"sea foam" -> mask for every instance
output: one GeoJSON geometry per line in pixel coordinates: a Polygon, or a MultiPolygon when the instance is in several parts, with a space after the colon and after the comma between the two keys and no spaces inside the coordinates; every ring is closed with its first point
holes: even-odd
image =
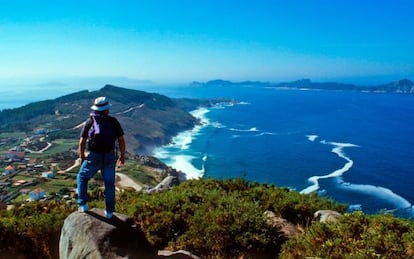
{"type": "MultiPolygon", "coordinates": [[[[343,151],[343,148],[348,147],[357,147],[359,146],[349,143],[326,142],[325,140],[321,141],[322,144],[327,144],[332,145],[335,147],[331,151],[347,161],[343,167],[334,171],[331,173],[326,175],[318,176],[313,176],[308,179],[308,181],[312,183],[312,185],[302,190],[300,193],[307,194],[317,191],[320,188],[319,183],[319,179],[324,179],[328,178],[339,177],[343,175],[343,174],[351,169],[353,165],[353,161],[348,157],[347,157],[343,151]]],[[[312,136],[307,136],[310,141],[314,141],[316,135],[310,135],[312,136]]]]}
{"type": "Polygon", "coordinates": [[[255,127],[254,127],[247,129],[243,129],[229,128],[230,131],[243,132],[255,132],[260,131],[255,127]]]}
{"type": "Polygon", "coordinates": [[[201,178],[204,174],[204,164],[207,160],[207,154],[199,158],[194,156],[194,154],[189,155],[185,153],[190,147],[192,143],[194,138],[199,134],[202,129],[211,124],[206,115],[210,110],[205,108],[201,108],[190,112],[194,117],[200,120],[201,124],[196,126],[192,129],[180,133],[172,139],[172,143],[163,147],[154,150],[154,156],[164,161],[168,165],[186,174],[187,179],[194,179],[201,178]],[[195,159],[200,159],[202,162],[202,168],[200,169],[194,166],[192,162],[195,159]]]}
{"type": "MultiPolygon", "coordinates": [[[[205,170],[204,169],[204,164],[203,164],[201,169],[196,168],[192,163],[191,163],[194,158],[193,156],[179,155],[173,157],[173,162],[171,165],[172,167],[185,173],[187,179],[196,179],[201,178],[204,174],[205,170]]],[[[204,158],[203,161],[205,162],[204,158]]]]}
{"type": "Polygon", "coordinates": [[[413,205],[410,205],[412,204],[402,197],[398,195],[389,189],[379,186],[368,185],[362,184],[356,184],[342,183],[340,187],[351,191],[362,193],[375,196],[380,199],[384,200],[391,203],[398,209],[404,209],[409,208],[413,205]]]}
{"type": "Polygon", "coordinates": [[[308,140],[313,142],[314,141],[318,138],[318,135],[307,135],[306,138],[307,136],[308,140]]]}
{"type": "MultiPolygon", "coordinates": [[[[334,171],[329,174],[320,176],[313,176],[307,179],[308,181],[313,184],[303,190],[299,193],[306,194],[312,193],[318,191],[320,187],[319,182],[320,179],[333,178],[337,178],[338,182],[339,188],[354,192],[362,193],[368,195],[374,196],[375,198],[383,200],[394,205],[394,209],[401,209],[405,210],[412,215],[414,215],[413,205],[409,201],[395,193],[391,190],[384,187],[364,184],[357,184],[346,182],[344,182],[341,178],[342,175],[351,169],[354,163],[343,151],[344,148],[353,147],[360,147],[357,145],[349,143],[328,142],[323,140],[319,143],[335,146],[331,151],[336,154],[341,158],[347,161],[346,162],[343,167],[338,169],[334,171]]],[[[315,135],[308,135],[306,137],[311,141],[313,141],[319,136],[315,135]]],[[[362,205],[359,204],[355,207],[361,208],[362,205]]]]}

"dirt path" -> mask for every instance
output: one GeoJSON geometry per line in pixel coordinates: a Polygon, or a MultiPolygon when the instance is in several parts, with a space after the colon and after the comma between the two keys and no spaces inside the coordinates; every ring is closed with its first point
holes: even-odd
{"type": "Polygon", "coordinates": [[[65,172],[69,172],[70,171],[81,164],[80,158],[79,158],[75,160],[74,164],[65,170],[65,172]]]}
{"type": "MultiPolygon", "coordinates": [[[[136,182],[126,175],[122,173],[116,173],[116,185],[122,188],[130,187],[138,191],[142,190],[143,187],[140,185],[136,183],[136,182]]],[[[69,172],[70,171],[76,167],[80,165],[80,159],[76,159],[73,165],[66,169],[65,172],[69,172]]]]}
{"type": "Polygon", "coordinates": [[[128,109],[122,112],[115,113],[118,115],[121,114],[124,114],[134,110],[135,109],[139,109],[143,107],[144,105],[145,104],[141,104],[136,106],[135,106],[128,109]]]}
{"type": "Polygon", "coordinates": [[[124,188],[126,187],[130,187],[138,191],[142,190],[142,186],[138,184],[129,177],[127,175],[120,173],[116,173],[117,179],[116,185],[124,188]]]}
{"type": "Polygon", "coordinates": [[[30,153],[38,154],[42,153],[48,149],[52,146],[52,143],[48,142],[47,141],[47,146],[44,148],[38,151],[35,151],[25,148],[25,152],[26,151],[30,153]]]}

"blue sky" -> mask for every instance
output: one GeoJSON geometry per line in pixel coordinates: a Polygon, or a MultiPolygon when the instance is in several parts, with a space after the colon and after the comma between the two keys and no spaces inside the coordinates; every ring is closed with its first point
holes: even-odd
{"type": "Polygon", "coordinates": [[[20,81],[36,79],[40,82],[61,82],[75,78],[111,80],[131,83],[149,80],[158,83],[187,83],[194,80],[203,81],[220,78],[234,81],[247,80],[258,80],[275,82],[307,78],[317,81],[339,80],[349,82],[380,82],[408,78],[414,80],[414,0],[377,1],[369,0],[301,0],[283,1],[273,0],[197,0],[85,1],[21,1],[1,1],[0,16],[0,81],[20,81]]]}

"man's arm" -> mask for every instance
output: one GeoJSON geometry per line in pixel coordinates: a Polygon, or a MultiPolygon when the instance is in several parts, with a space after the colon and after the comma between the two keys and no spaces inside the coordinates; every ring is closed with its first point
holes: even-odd
{"type": "Polygon", "coordinates": [[[118,165],[120,166],[124,164],[125,162],[125,153],[126,147],[125,142],[123,134],[122,136],[118,137],[118,141],[120,150],[120,156],[118,160],[118,165]]]}
{"type": "Polygon", "coordinates": [[[87,138],[83,137],[81,137],[79,141],[79,146],[78,150],[79,158],[81,159],[81,163],[83,163],[83,161],[84,161],[86,157],[85,156],[86,142],[87,138]]]}

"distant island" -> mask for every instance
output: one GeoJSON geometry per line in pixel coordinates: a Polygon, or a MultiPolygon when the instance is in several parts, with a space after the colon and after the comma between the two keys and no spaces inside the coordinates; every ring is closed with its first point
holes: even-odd
{"type": "Polygon", "coordinates": [[[191,86],[200,87],[222,86],[223,87],[235,86],[266,87],[285,89],[319,90],[351,91],[367,92],[380,93],[400,93],[409,94],[414,93],[414,82],[407,79],[403,79],[385,84],[380,85],[368,86],[364,86],[334,82],[313,82],[309,79],[305,79],[289,82],[276,83],[256,81],[247,81],[235,82],[218,79],[206,82],[198,82],[196,81],[191,83],[191,86]]]}

